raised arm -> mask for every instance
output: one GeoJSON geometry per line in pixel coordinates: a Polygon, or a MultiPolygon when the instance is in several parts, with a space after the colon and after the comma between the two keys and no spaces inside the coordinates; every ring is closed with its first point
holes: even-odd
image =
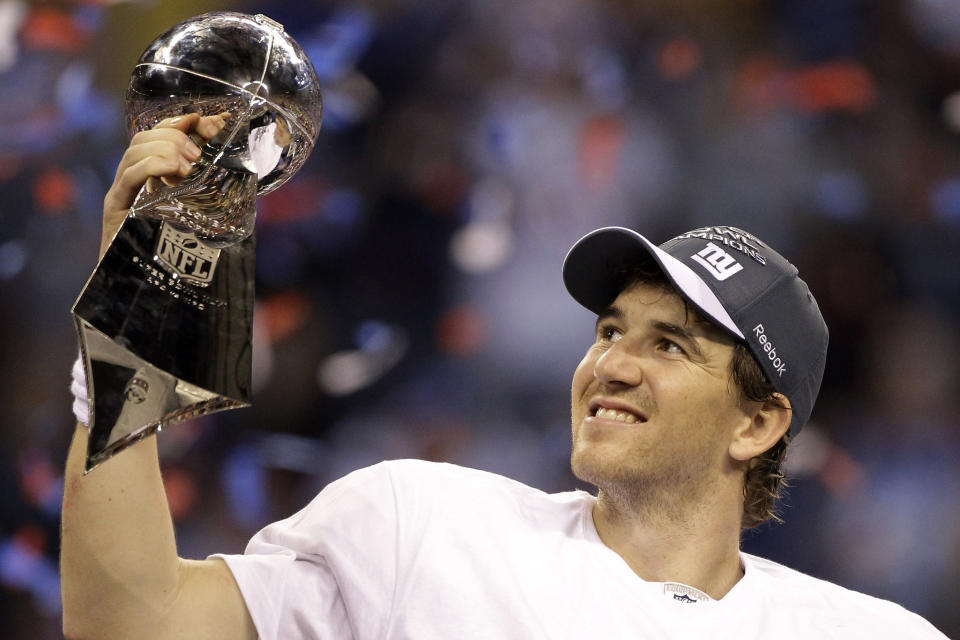
{"type": "MultiPolygon", "coordinates": [[[[69,639],[150,638],[256,638],[256,632],[233,576],[222,560],[191,561],[178,558],[173,526],[161,478],[155,437],[150,437],[103,463],[88,475],[82,475],[87,445],[87,429],[78,423],[72,442],[66,468],[62,521],[61,566],[64,635],[69,639]]],[[[185,134],[194,131],[209,139],[224,125],[218,116],[202,118],[194,114],[161,122],[154,129],[136,134],[121,161],[116,177],[104,200],[104,226],[100,253],[104,253],[142,185],[149,179],[175,180],[185,175],[201,153],[185,134]]]]}

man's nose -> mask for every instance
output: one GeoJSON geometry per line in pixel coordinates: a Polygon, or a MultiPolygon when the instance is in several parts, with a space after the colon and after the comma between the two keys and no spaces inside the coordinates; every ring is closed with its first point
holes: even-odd
{"type": "Polygon", "coordinates": [[[642,382],[642,374],[641,359],[630,352],[622,340],[612,344],[596,361],[594,369],[594,374],[597,380],[605,384],[612,385],[637,386],[642,382]]]}

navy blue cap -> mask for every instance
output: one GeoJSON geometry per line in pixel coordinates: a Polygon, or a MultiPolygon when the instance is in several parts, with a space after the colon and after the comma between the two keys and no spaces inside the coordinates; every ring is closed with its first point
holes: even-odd
{"type": "Polygon", "coordinates": [[[563,265],[563,279],[568,290],[579,303],[598,315],[619,296],[623,266],[653,259],[680,294],[705,316],[746,344],[775,388],[789,399],[793,410],[789,433],[796,435],[808,420],[819,391],[824,371],[828,341],[828,331],[815,299],[794,265],[753,235],[734,227],[716,226],[689,231],[657,246],[635,231],[620,227],[606,227],[593,231],[577,241],[568,253],[563,265]]]}

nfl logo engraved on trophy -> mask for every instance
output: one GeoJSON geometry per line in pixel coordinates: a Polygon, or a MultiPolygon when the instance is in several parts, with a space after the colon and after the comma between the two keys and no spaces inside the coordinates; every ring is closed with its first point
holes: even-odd
{"type": "Polygon", "coordinates": [[[156,261],[175,277],[195,285],[205,287],[212,281],[214,272],[221,250],[203,244],[192,232],[179,230],[172,225],[164,222],[161,227],[155,250],[156,261]]]}

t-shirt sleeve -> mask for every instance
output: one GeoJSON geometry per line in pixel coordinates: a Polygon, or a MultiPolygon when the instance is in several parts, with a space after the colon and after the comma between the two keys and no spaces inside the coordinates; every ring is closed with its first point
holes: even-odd
{"type": "Polygon", "coordinates": [[[904,637],[919,640],[950,640],[928,620],[894,602],[882,601],[887,610],[882,614],[877,614],[870,617],[872,623],[875,627],[871,633],[863,635],[873,640],[887,638],[899,640],[904,637]]]}
{"type": "Polygon", "coordinates": [[[260,637],[265,640],[311,638],[379,638],[385,635],[391,611],[396,580],[397,504],[388,462],[351,473],[330,484],[302,510],[290,517],[267,526],[252,538],[243,555],[216,555],[227,563],[237,581],[260,637]]]}
{"type": "Polygon", "coordinates": [[[754,600],[765,600],[765,609],[783,615],[784,626],[789,630],[780,635],[784,638],[828,637],[855,640],[950,640],[926,619],[896,603],[852,590],[830,582],[812,577],[769,560],[741,553],[751,579],[750,594],[754,600]]]}

